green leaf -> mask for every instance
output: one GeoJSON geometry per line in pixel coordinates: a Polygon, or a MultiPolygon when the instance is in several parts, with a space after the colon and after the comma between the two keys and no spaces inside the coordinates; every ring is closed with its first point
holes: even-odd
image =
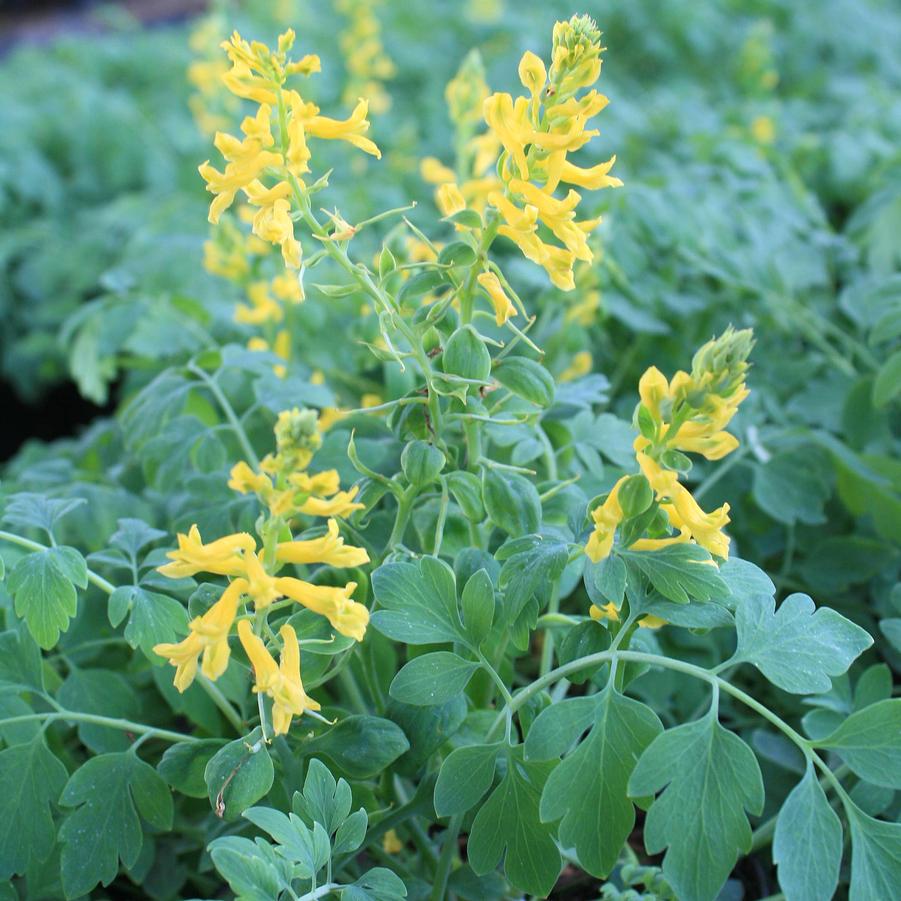
{"type": "Polygon", "coordinates": [[[738,644],[735,660],[751,662],[774,684],[787,691],[797,694],[821,693],[830,690],[831,678],[843,674],[857,657],[874,642],[867,632],[830,608],[815,608],[814,602],[807,595],[796,593],[786,598],[776,611],[774,598],[758,595],[746,598],[736,609],[738,644]]]}
{"type": "Polygon", "coordinates": [[[278,853],[296,865],[296,876],[306,879],[312,879],[329,859],[331,850],[329,836],[320,822],[314,822],[312,830],[293,812],[287,815],[275,809],[262,807],[254,807],[245,811],[242,816],[270,835],[278,845],[278,853]]]}
{"type": "Polygon", "coordinates": [[[463,691],[478,667],[478,663],[466,660],[451,652],[439,651],[414,658],[403,667],[394,678],[389,689],[391,697],[408,704],[419,706],[428,706],[442,704],[463,691]]]}
{"type": "Polygon", "coordinates": [[[541,793],[550,771],[549,764],[523,762],[521,758],[522,751],[519,747],[508,752],[506,774],[476,815],[470,833],[467,848],[469,862],[476,875],[484,875],[494,869],[503,857],[506,876],[511,883],[522,891],[542,897],[549,894],[557,880],[561,866],[560,854],[548,827],[540,821],[539,810],[541,793]]]}
{"type": "Polygon", "coordinates": [[[209,846],[210,854],[214,864],[240,901],[270,901],[281,896],[291,881],[291,865],[278,856],[270,845],[264,842],[255,843],[247,838],[229,835],[215,839],[209,846]]]}
{"type": "Polygon", "coordinates": [[[70,619],[77,613],[77,599],[76,586],[84,589],[87,585],[87,568],[83,557],[75,548],[60,546],[29,554],[18,561],[7,578],[8,587],[14,598],[16,614],[24,618],[30,631],[41,648],[47,650],[55,645],[61,632],[67,631],[70,619]]]}
{"type": "Polygon", "coordinates": [[[886,901],[897,896],[898,887],[901,882],[901,823],[893,823],[877,820],[865,814],[853,805],[846,805],[851,834],[852,853],[851,858],[850,901],[886,901]]]}
{"type": "Polygon", "coordinates": [[[474,646],[478,647],[487,636],[492,626],[495,610],[495,599],[494,588],[490,577],[486,569],[482,568],[477,571],[467,580],[462,593],[461,602],[466,630],[474,646]]]}
{"type": "Polygon", "coordinates": [[[566,542],[537,535],[529,535],[515,541],[517,548],[524,548],[506,558],[500,574],[499,584],[504,594],[505,604],[504,611],[507,618],[515,618],[534,595],[542,605],[548,600],[552,583],[562,575],[567,563],[569,550],[566,542]]]}
{"type": "Polygon", "coordinates": [[[31,864],[44,862],[50,854],[56,841],[56,830],[52,814],[52,806],[56,803],[68,777],[66,769],[45,744],[43,735],[39,734],[29,742],[12,746],[0,752],[0,796],[3,800],[4,815],[0,824],[0,879],[7,879],[14,874],[23,874],[31,864]]]}
{"type": "Polygon", "coordinates": [[[0,633],[0,684],[4,683],[8,686],[24,686],[44,690],[43,660],[39,649],[32,636],[23,624],[0,633]]]}
{"type": "Polygon", "coordinates": [[[692,600],[707,601],[729,595],[729,589],[719,574],[717,568],[709,563],[712,559],[709,553],[698,545],[691,543],[684,543],[667,546],[653,552],[641,551],[620,551],[620,556],[644,574],[659,593],[674,602],[686,604],[692,600]]]}
{"type": "MultiPolygon", "coordinates": [[[[564,848],[575,848],[580,862],[585,870],[598,877],[607,876],[616,864],[623,846],[634,826],[636,813],[627,793],[629,779],[640,755],[664,729],[654,712],[644,704],[624,696],[608,685],[595,706],[595,721],[587,737],[550,774],[541,797],[540,813],[543,823],[560,820],[559,839],[564,848]]],[[[532,730],[541,718],[551,707],[541,713],[532,730]]]]}
{"type": "Polygon", "coordinates": [[[381,608],[372,615],[372,625],[389,638],[409,644],[423,644],[462,640],[466,638],[457,609],[456,586],[453,572],[446,564],[434,557],[423,557],[418,565],[411,563],[389,563],[380,567],[372,575],[373,591],[381,608]]]}
{"type": "Polygon", "coordinates": [[[140,519],[128,518],[122,518],[117,521],[118,528],[109,539],[109,544],[125,552],[130,558],[135,559],[145,546],[166,536],[166,532],[152,527],[140,519]]]}
{"type": "Polygon", "coordinates": [[[838,817],[831,807],[817,779],[812,763],[808,761],[804,777],[787,797],[778,815],[773,842],[773,860],[778,866],[779,883],[788,901],[816,901],[833,897],[837,886],[842,855],[842,827],[838,817]]]}
{"type": "Polygon", "coordinates": [[[554,400],[555,384],[552,375],[540,364],[523,356],[510,356],[494,366],[493,375],[502,385],[514,394],[542,408],[550,407],[554,400]]]}
{"type": "Polygon", "coordinates": [[[873,404],[878,407],[884,406],[897,397],[901,389],[901,350],[897,350],[882,365],[875,379],[873,386],[873,404]]]}
{"type": "Polygon", "coordinates": [[[830,496],[832,488],[832,466],[825,451],[818,447],[810,445],[776,454],[765,463],[755,467],[753,487],[754,499],[760,507],[780,522],[791,525],[797,522],[816,524],[825,522],[823,507],[830,496]]]}
{"type": "Polygon", "coordinates": [[[454,499],[467,519],[479,523],[484,519],[485,514],[482,499],[482,487],[481,482],[475,474],[465,471],[455,471],[447,474],[446,479],[447,485],[454,499]]]}
{"type": "Polygon", "coordinates": [[[360,808],[348,817],[344,821],[337,829],[332,850],[334,856],[350,853],[356,851],[364,841],[368,825],[368,816],[364,808],[360,808]]]}
{"type": "Polygon", "coordinates": [[[429,758],[436,751],[450,738],[460,730],[466,718],[468,710],[467,699],[463,694],[457,694],[443,704],[428,707],[414,706],[391,699],[386,708],[386,716],[400,726],[408,740],[410,747],[395,764],[398,773],[404,776],[418,777],[429,758]]]}
{"type": "Polygon", "coordinates": [[[131,613],[123,635],[131,648],[139,648],[154,665],[162,665],[166,662],[152,651],[154,644],[176,642],[187,633],[188,615],[183,605],[169,596],[133,585],[117,587],[109,599],[109,617],[112,625],[117,626],[126,613],[131,613]]]}
{"type": "Polygon", "coordinates": [[[21,492],[9,495],[2,517],[2,521],[19,528],[38,528],[52,535],[57,522],[74,509],[86,503],[85,498],[67,498],[61,499],[49,498],[40,493],[21,492]]]}
{"type": "MultiPolygon", "coordinates": [[[[131,719],[136,719],[140,709],[133,687],[123,675],[113,670],[94,668],[87,669],[73,668],[59,689],[57,696],[59,702],[67,709],[78,712],[131,719]]],[[[98,753],[105,753],[126,750],[134,740],[121,730],[86,722],[78,722],[78,738],[89,748],[98,753]]]]}
{"type": "Polygon", "coordinates": [[[445,373],[484,383],[488,378],[491,368],[491,357],[483,341],[471,326],[465,325],[456,330],[447,341],[442,357],[442,368],[445,373]]]}
{"type": "Polygon", "coordinates": [[[445,217],[444,221],[447,221],[469,229],[474,229],[481,228],[483,223],[480,214],[474,210],[468,209],[464,209],[456,212],[449,216],[445,217]]]}
{"type": "Polygon", "coordinates": [[[753,752],[740,738],[722,727],[711,713],[700,720],[676,727],[660,734],[641,756],[629,782],[629,795],[638,798],[663,792],[652,804],[645,823],[645,845],[649,853],[655,854],[667,849],[663,865],[664,873],[678,896],[698,901],[714,901],[740,854],[751,848],[751,830],[744,812],[760,814],[764,803],[764,790],[760,770],[753,752]]]}
{"type": "Polygon", "coordinates": [[[901,788],[901,697],[877,702],[853,713],[830,735],[816,742],[817,746],[835,750],[855,773],[863,779],[876,785],[892,788],[901,788]]]}
{"type": "Polygon", "coordinates": [[[619,610],[624,599],[627,577],[627,571],[624,561],[618,556],[612,554],[598,563],[588,563],[585,568],[583,578],[586,590],[592,603],[602,607],[612,602],[619,610]]]}
{"type": "Polygon", "coordinates": [[[435,810],[439,817],[443,817],[466,812],[477,804],[489,789],[494,779],[497,755],[503,745],[499,743],[483,745],[472,745],[458,748],[451,752],[443,762],[435,785],[434,796],[435,810]]]}
{"type": "Polygon", "coordinates": [[[410,484],[421,488],[434,482],[444,467],[446,462],[445,454],[437,448],[424,441],[410,441],[405,447],[401,455],[401,465],[404,474],[410,484]]]}
{"type": "Polygon", "coordinates": [[[306,742],[302,749],[309,754],[322,754],[330,759],[352,778],[365,779],[380,773],[409,748],[409,743],[402,729],[390,720],[374,716],[354,715],[342,719],[329,731],[306,742]]]}
{"type": "Polygon", "coordinates": [[[252,751],[262,736],[258,727],[246,737],[235,740],[221,748],[207,763],[204,772],[208,798],[215,813],[227,821],[235,820],[248,808],[267,794],[274,780],[274,768],[267,748],[263,744],[257,751],[252,751]]]}
{"type": "Polygon", "coordinates": [[[394,873],[386,868],[377,867],[370,870],[362,876],[353,884],[342,888],[341,897],[342,901],[398,901],[407,897],[407,890],[402,880],[394,873]]]}
{"type": "Polygon", "coordinates": [[[486,468],[483,475],[483,498],[486,510],[491,521],[510,536],[517,537],[538,532],[541,522],[541,503],[537,490],[532,482],[515,473],[508,473],[486,468]]]}
{"type": "Polygon", "coordinates": [[[156,829],[167,830],[172,827],[173,805],[168,786],[155,770],[131,752],[100,755],[88,760],[70,777],[60,799],[61,805],[76,808],[63,822],[59,835],[62,846],[60,867],[66,898],[76,898],[91,891],[99,881],[107,886],[118,874],[120,861],[128,869],[137,862],[143,843],[143,833],[139,815],[156,829]]]}
{"type": "Polygon", "coordinates": [[[182,794],[196,798],[207,797],[208,791],[204,776],[205,768],[210,760],[223,746],[223,741],[218,739],[209,739],[200,741],[175,743],[166,750],[157,766],[157,770],[165,781],[182,794]]]}
{"type": "Polygon", "coordinates": [[[329,835],[333,834],[349,814],[352,802],[352,794],[349,784],[343,779],[336,780],[326,765],[317,759],[311,759],[308,766],[302,793],[298,792],[293,797],[292,806],[295,813],[303,817],[311,825],[316,822],[320,823],[329,835]]]}

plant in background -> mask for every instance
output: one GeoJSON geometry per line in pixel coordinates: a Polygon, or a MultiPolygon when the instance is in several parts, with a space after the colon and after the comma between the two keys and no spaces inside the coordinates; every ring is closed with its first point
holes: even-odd
{"type": "Polygon", "coordinates": [[[900,709],[886,665],[856,663],[874,644],[867,629],[790,585],[790,563],[774,578],[735,553],[741,496],[707,511],[701,500],[761,439],[745,417],[752,331],[728,328],[696,350],[689,369],[667,378],[653,365],[638,380],[635,413],[628,370],[617,372],[624,403],[609,407],[611,385],[592,369],[592,353],[546,355],[534,338],[550,320],[588,325],[597,306],[595,217],[580,219],[578,191],[618,185],[609,160],[584,167],[569,156],[593,149],[590,121],[607,103],[594,87],[600,73],[601,33],[586,15],[554,27],[549,62],[528,51],[518,65],[525,96],[489,92],[479,56],[468,56],[446,92],[455,133],[453,170],[433,157],[423,163],[444,222],[415,224],[394,208],[352,223],[340,210],[314,212],[320,192],[341,186],[341,167],[314,177],[311,166],[339,140],[378,159],[363,99],[346,121],[324,117],[296,83],[321,69],[317,55],[292,61],[293,30],[280,35],[276,49],[232,35],[223,82],[251,107],[238,138],[221,130],[214,139],[226,165],[199,167],[212,199],[206,265],[241,288],[237,324],[257,330],[248,347],[209,340],[152,376],[135,367],[117,424],[78,462],[88,473],[115,472],[122,494],[83,489],[90,502],[23,490],[6,500],[8,629],[0,635],[0,679],[8,690],[0,714],[0,784],[13,803],[0,839],[0,876],[33,893],[76,898],[125,878],[153,897],[220,896],[225,880],[238,899],[508,898],[549,895],[563,875],[602,897],[717,898],[742,856],[768,848],[788,901],[830,898],[844,879],[851,901],[888,898],[898,881],[901,837],[893,791],[901,786],[900,709]],[[534,296],[513,290],[521,251],[557,289],[585,295],[548,312],[534,296]],[[340,407],[336,391],[360,406],[340,407]]]}

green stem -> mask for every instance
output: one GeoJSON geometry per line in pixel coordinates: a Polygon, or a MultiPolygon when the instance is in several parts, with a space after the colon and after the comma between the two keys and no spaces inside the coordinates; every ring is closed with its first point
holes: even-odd
{"type": "Polygon", "coordinates": [[[137,734],[151,734],[156,737],[173,742],[191,742],[198,741],[197,737],[123,719],[66,710],[51,712],[28,714],[0,720],[0,726],[7,726],[27,722],[52,722],[58,720],[66,720],[76,722],[83,722],[103,726],[137,734]]]}
{"type": "Polygon", "coordinates": [[[451,817],[448,827],[445,833],[444,842],[438,864],[432,891],[429,897],[429,901],[444,901],[446,887],[458,846],[458,838],[463,818],[463,814],[457,814],[451,817]]]}
{"type": "Polygon", "coordinates": [[[216,381],[212,378],[201,368],[190,362],[187,369],[203,381],[218,403],[242,449],[247,461],[255,470],[259,469],[260,461],[250,442],[246,432],[228,399],[216,381]]]}
{"type": "Polygon", "coordinates": [[[197,679],[202,688],[210,698],[226,719],[238,733],[243,735],[245,732],[245,724],[237,711],[216,685],[203,674],[199,673],[197,679]]]}
{"type": "MultiPolygon", "coordinates": [[[[539,674],[543,676],[550,672],[553,663],[554,651],[554,642],[553,631],[549,628],[545,628],[541,656],[539,674]]],[[[552,616],[556,615],[559,611],[559,607],[560,601],[558,580],[554,580],[551,585],[549,602],[548,607],[548,614],[552,616]]]]}
{"type": "Polygon", "coordinates": [[[340,888],[338,884],[332,883],[328,883],[310,892],[298,897],[298,901],[315,901],[315,899],[319,899],[340,888]]]}
{"type": "Polygon", "coordinates": [[[350,699],[351,705],[359,714],[368,714],[369,710],[366,701],[349,665],[339,672],[338,678],[342,687],[347,693],[350,699]]]}
{"type": "Polygon", "coordinates": [[[399,498],[394,526],[386,546],[386,553],[392,548],[401,543],[402,539],[407,527],[410,516],[412,512],[412,506],[416,496],[416,490],[414,486],[409,486],[399,498]]]}

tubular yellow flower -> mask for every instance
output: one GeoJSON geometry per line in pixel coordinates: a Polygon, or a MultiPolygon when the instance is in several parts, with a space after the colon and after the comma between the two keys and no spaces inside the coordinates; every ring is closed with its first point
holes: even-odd
{"type": "Polygon", "coordinates": [[[158,571],[171,578],[180,578],[192,576],[199,572],[204,572],[222,575],[235,576],[243,573],[244,565],[243,559],[246,554],[253,553],[256,545],[251,535],[247,533],[238,533],[204,544],[196,525],[192,525],[187,535],[179,533],[177,537],[179,548],[166,554],[173,562],[159,567],[158,571]]]}
{"type": "Polygon", "coordinates": [[[616,529],[623,520],[623,512],[619,502],[618,495],[623,484],[627,481],[628,477],[624,476],[616,482],[604,503],[593,510],[591,516],[595,524],[594,529],[585,547],[585,553],[593,563],[597,563],[609,556],[612,548],[616,529]]]}
{"type": "Polygon", "coordinates": [[[443,216],[448,217],[466,208],[466,202],[457,184],[453,182],[448,182],[439,186],[436,192],[436,204],[443,216]]]}
{"type": "Polygon", "coordinates": [[[319,703],[307,695],[302,684],[300,670],[300,649],[294,629],[287,623],[278,631],[283,643],[279,665],[277,665],[261,639],[253,631],[248,620],[241,620],[238,625],[238,635],[254,671],[254,692],[267,694],[273,701],[272,716],[274,733],[278,735],[288,733],[293,716],[301,716],[308,710],[317,711],[321,709],[319,703]]]}
{"type": "Polygon", "coordinates": [[[328,532],[320,538],[302,541],[280,542],[277,548],[277,560],[283,563],[300,564],[321,563],[336,567],[345,568],[360,566],[369,562],[369,556],[365,549],[344,544],[344,539],[340,536],[337,521],[333,518],[328,520],[328,532]]]}
{"type": "Polygon", "coordinates": [[[247,553],[244,558],[246,579],[247,583],[246,593],[250,595],[254,602],[254,609],[258,611],[265,609],[281,596],[277,586],[277,580],[267,573],[259,555],[255,553],[247,553]]]}
{"type": "Polygon", "coordinates": [[[306,132],[312,136],[324,139],[333,139],[344,140],[367,153],[381,159],[381,153],[379,149],[371,139],[365,137],[364,133],[368,130],[370,124],[367,118],[368,108],[368,101],[361,97],[347,120],[337,120],[326,117],[315,115],[305,121],[306,132]]]}
{"type": "Polygon", "coordinates": [[[544,267],[554,285],[567,292],[575,287],[573,267],[576,260],[591,261],[593,255],[587,238],[600,219],[576,220],[576,208],[582,198],[571,189],[563,199],[553,195],[561,181],[593,189],[620,186],[620,180],[609,175],[614,159],[585,170],[567,161],[567,154],[577,150],[599,133],[585,124],[608,104],[607,98],[592,89],[579,98],[575,93],[591,86],[600,74],[600,33],[589,17],[576,17],[555,26],[550,72],[536,55],[527,51],[519,65],[520,80],[529,93],[528,99],[498,92],[486,98],[483,109],[485,122],[504,150],[499,167],[504,188],[503,197],[495,190],[487,198],[497,208],[505,222],[497,231],[517,244],[526,257],[544,267]],[[546,243],[534,233],[539,219],[564,246],[546,243]]]}
{"type": "Polygon", "coordinates": [[[492,272],[483,272],[477,276],[477,281],[487,294],[494,308],[497,326],[501,326],[509,319],[517,315],[517,309],[505,292],[496,274],[492,272]]]}
{"type": "Polygon", "coordinates": [[[355,487],[347,491],[341,491],[329,498],[311,497],[298,506],[298,512],[309,516],[328,517],[345,517],[357,510],[365,509],[365,504],[353,501],[359,490],[355,487]]]}
{"type": "Polygon", "coordinates": [[[214,681],[227,669],[230,654],[228,636],[236,615],[240,597],[249,587],[244,579],[235,579],[226,589],[218,601],[214,603],[206,613],[189,623],[189,635],[179,644],[157,644],[153,649],[155,653],[168,659],[176,668],[175,685],[179,692],[184,692],[192,683],[196,675],[198,655],[203,654],[201,670],[206,677],[214,681]]]}
{"type": "Polygon", "coordinates": [[[279,593],[299,603],[306,608],[326,617],[334,628],[343,635],[362,641],[369,621],[369,611],[365,606],[351,599],[351,595],[357,586],[355,582],[349,582],[344,587],[320,586],[291,577],[280,577],[275,580],[279,593]]]}

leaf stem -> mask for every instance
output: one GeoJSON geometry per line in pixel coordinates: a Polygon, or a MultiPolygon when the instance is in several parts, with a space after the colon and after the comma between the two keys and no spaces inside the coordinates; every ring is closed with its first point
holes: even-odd
{"type": "Polygon", "coordinates": [[[463,814],[455,814],[450,820],[446,832],[429,901],[444,901],[447,882],[453,863],[455,853],[458,849],[458,838],[463,819],[463,814]]]}
{"type": "Polygon", "coordinates": [[[191,361],[188,366],[188,370],[201,379],[213,395],[225,416],[249,463],[255,470],[259,469],[260,461],[250,442],[246,432],[227,397],[213,377],[191,361]]]}
{"type": "Polygon", "coordinates": [[[0,726],[5,726],[28,722],[52,722],[58,720],[68,720],[74,722],[83,722],[103,726],[137,734],[148,735],[173,742],[193,742],[198,741],[197,737],[123,719],[66,710],[54,712],[35,713],[8,718],[0,720],[0,726]]]}

